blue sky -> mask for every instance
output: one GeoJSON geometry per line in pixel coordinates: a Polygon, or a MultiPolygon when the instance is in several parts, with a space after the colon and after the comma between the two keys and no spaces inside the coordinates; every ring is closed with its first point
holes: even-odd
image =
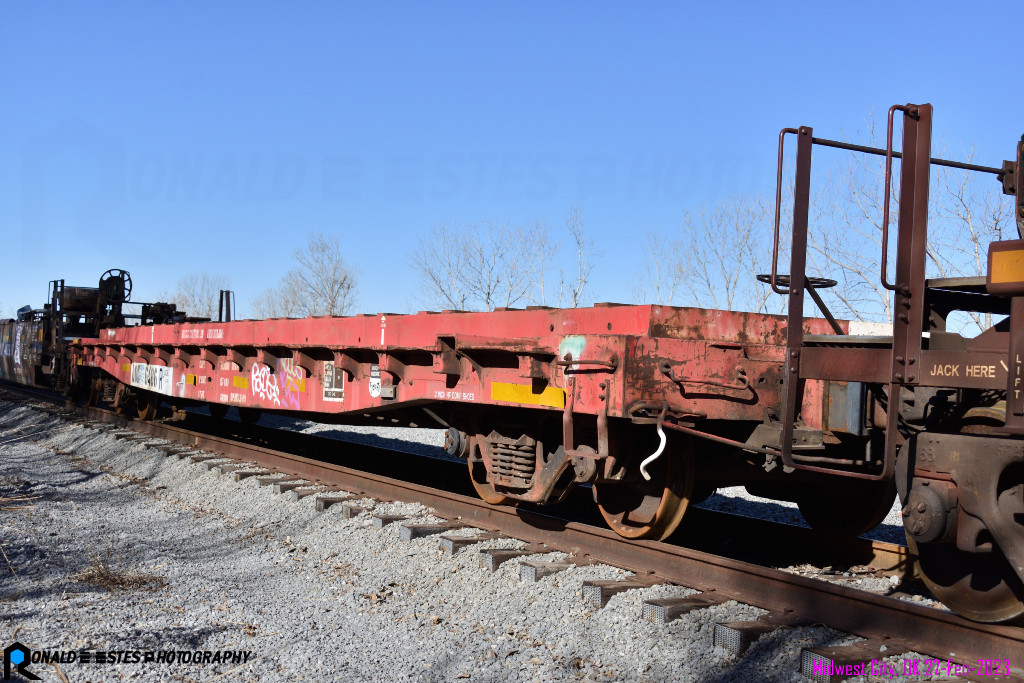
{"type": "Polygon", "coordinates": [[[935,107],[935,133],[956,157],[973,146],[977,163],[999,165],[1024,132],[1018,66],[1012,55],[1021,16],[1012,3],[581,3],[281,3],[0,3],[0,227],[6,256],[0,274],[0,315],[27,303],[41,305],[49,278],[90,285],[109,267],[132,271],[136,300],[148,300],[194,271],[227,276],[245,314],[250,299],[289,269],[291,253],[311,230],[339,235],[349,263],[359,271],[359,312],[404,311],[422,309],[406,253],[433,224],[450,219],[459,222],[544,220],[561,233],[568,208],[580,205],[588,232],[602,252],[591,283],[591,300],[629,301],[645,230],[673,231],[685,211],[735,195],[769,192],[774,184],[777,133],[784,126],[811,125],[823,137],[855,132],[867,114],[898,102],[931,102],[935,107]]]}

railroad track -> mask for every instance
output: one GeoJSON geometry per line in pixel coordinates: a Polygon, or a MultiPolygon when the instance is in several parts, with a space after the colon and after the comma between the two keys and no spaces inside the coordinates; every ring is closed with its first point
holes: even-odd
{"type": "MultiPolygon", "coordinates": [[[[145,441],[156,439],[180,446],[163,446],[166,452],[181,455],[182,449],[208,451],[218,455],[193,459],[215,461],[220,472],[242,478],[263,470],[264,483],[295,498],[316,494],[318,508],[347,503],[357,497],[416,502],[433,509],[447,523],[427,525],[404,524],[402,535],[408,538],[440,534],[442,547],[453,553],[474,539],[446,537],[443,532],[467,525],[487,532],[479,540],[501,534],[528,542],[526,551],[491,551],[485,556],[492,569],[505,560],[519,559],[523,578],[535,580],[565,565],[538,562],[528,556],[558,550],[571,554],[573,564],[601,562],[637,573],[625,581],[584,583],[583,596],[599,608],[614,594],[663,582],[699,590],[698,595],[676,600],[653,600],[644,605],[644,616],[666,622],[688,611],[731,599],[768,610],[758,622],[734,622],[716,627],[716,642],[739,652],[767,630],[817,622],[865,639],[850,647],[805,652],[803,665],[809,674],[814,660],[845,664],[868,661],[912,651],[944,661],[972,663],[979,659],[1012,659],[1013,674],[1024,681],[1024,627],[973,623],[946,611],[809,578],[693,548],[650,541],[625,541],[609,530],[522,507],[491,506],[470,495],[438,489],[376,473],[190,429],[171,423],[128,420],[105,410],[76,406],[52,406],[48,411],[90,424],[120,428],[115,436],[145,441]]],[[[910,564],[905,548],[858,539],[850,554],[881,571],[905,571],[910,564]]],[[[803,529],[770,525],[775,544],[808,543],[817,537],[803,529]]],[[[55,403],[58,399],[18,388],[15,393],[55,403]]],[[[379,515],[375,520],[379,526],[403,520],[379,515]]],[[[766,537],[766,526],[757,527],[752,537],[766,537]]]]}

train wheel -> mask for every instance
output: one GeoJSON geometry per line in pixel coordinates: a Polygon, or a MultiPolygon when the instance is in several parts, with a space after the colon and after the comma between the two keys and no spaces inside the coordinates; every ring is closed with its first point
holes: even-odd
{"type": "Polygon", "coordinates": [[[507,505],[514,502],[511,498],[497,492],[494,485],[487,480],[487,469],[483,462],[483,458],[480,453],[480,445],[476,439],[470,439],[467,444],[466,451],[466,463],[469,467],[469,478],[481,501],[490,505],[507,505]]]}
{"type": "Polygon", "coordinates": [[[124,384],[119,384],[115,390],[113,404],[114,412],[121,417],[127,415],[129,409],[129,405],[132,399],[131,393],[124,384]]]}
{"type": "Polygon", "coordinates": [[[502,505],[514,502],[510,498],[496,491],[491,483],[487,481],[487,477],[486,468],[475,447],[471,446],[469,456],[467,460],[471,482],[478,496],[487,503],[493,505],[502,505]]]}
{"type": "Polygon", "coordinates": [[[797,495],[796,501],[803,517],[813,529],[832,536],[844,538],[854,538],[872,529],[882,522],[892,509],[896,495],[895,481],[875,481],[844,478],[834,483],[807,486],[797,495]]]}
{"type": "MultiPolygon", "coordinates": [[[[594,495],[601,513],[609,527],[622,537],[633,539],[645,538],[663,540],[672,534],[679,525],[692,499],[694,482],[695,462],[688,440],[684,450],[670,453],[666,452],[647,469],[651,476],[651,481],[643,480],[638,473],[635,481],[624,483],[594,483],[594,495]]],[[[633,465],[639,468],[639,460],[633,465]]]]}
{"type": "Polygon", "coordinates": [[[696,484],[689,503],[696,505],[704,502],[717,493],[718,488],[707,484],[696,484]]]}
{"type": "Polygon", "coordinates": [[[139,419],[146,420],[151,420],[155,419],[160,401],[159,395],[151,392],[146,391],[136,399],[137,407],[137,412],[139,419]]]}
{"type": "Polygon", "coordinates": [[[955,613],[972,620],[990,623],[1018,620],[1024,617],[1024,585],[997,546],[990,553],[972,553],[959,550],[953,543],[917,543],[907,533],[908,549],[917,556],[917,573],[934,596],[955,613]]]}
{"type": "MultiPolygon", "coordinates": [[[[991,545],[989,552],[969,552],[957,548],[955,543],[921,543],[908,531],[906,535],[910,551],[917,556],[916,567],[921,578],[933,595],[953,611],[972,620],[991,623],[1010,621],[1024,621],[1024,584],[1008,560],[998,542],[987,532],[979,540],[991,545]]],[[[999,475],[995,493],[998,514],[1006,521],[1015,523],[1015,532],[1010,535],[1020,539],[1024,525],[1024,465],[1016,463],[1005,467],[999,475]]],[[[969,422],[965,421],[965,432],[990,428],[992,420],[1002,423],[998,416],[974,414],[969,422]]],[[[897,462],[898,473],[908,466],[902,450],[897,462]]]]}
{"type": "Polygon", "coordinates": [[[88,395],[86,399],[86,405],[90,407],[94,407],[98,405],[100,399],[102,394],[102,380],[98,379],[91,380],[88,395]]]}
{"type": "Polygon", "coordinates": [[[228,405],[212,403],[208,405],[210,416],[217,419],[221,419],[225,418],[228,410],[228,405]]]}

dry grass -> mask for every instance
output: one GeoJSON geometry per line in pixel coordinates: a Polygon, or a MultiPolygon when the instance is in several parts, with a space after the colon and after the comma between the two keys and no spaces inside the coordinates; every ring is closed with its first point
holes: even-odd
{"type": "Polygon", "coordinates": [[[250,637],[255,637],[258,632],[258,625],[248,622],[242,622],[225,620],[223,623],[232,625],[241,626],[244,633],[250,637]]]}
{"type": "Polygon", "coordinates": [[[89,584],[110,591],[137,590],[157,590],[167,585],[167,581],[165,577],[155,574],[149,574],[115,569],[110,561],[111,551],[109,547],[104,554],[89,556],[90,566],[84,570],[75,574],[70,577],[72,581],[89,584]]]}
{"type": "MultiPolygon", "coordinates": [[[[31,496],[9,492],[0,491],[0,511],[9,511],[27,509],[35,507],[35,505],[24,505],[24,503],[39,499],[41,496],[31,496]]],[[[0,489],[5,489],[9,488],[14,490],[28,488],[30,485],[28,481],[18,476],[4,476],[0,478],[0,489]]]]}
{"type": "Polygon", "coordinates": [[[333,576],[337,578],[352,578],[358,576],[358,571],[349,563],[342,563],[337,565],[332,566],[330,570],[333,576]]]}
{"type": "Polygon", "coordinates": [[[0,554],[2,554],[5,561],[13,576],[17,576],[16,570],[11,563],[4,549],[5,542],[0,542],[0,554]]]}
{"type": "Polygon", "coordinates": [[[23,504],[31,501],[38,500],[41,496],[28,496],[20,495],[6,496],[0,495],[0,511],[12,511],[30,509],[36,507],[34,504],[29,505],[23,504]]]}

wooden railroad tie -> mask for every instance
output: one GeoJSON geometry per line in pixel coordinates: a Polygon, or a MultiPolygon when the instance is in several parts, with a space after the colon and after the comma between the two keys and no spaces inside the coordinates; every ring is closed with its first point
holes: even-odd
{"type": "Polygon", "coordinates": [[[363,513],[372,511],[372,507],[368,506],[361,506],[350,503],[343,503],[343,518],[348,519],[354,518],[363,513]]]}
{"type": "Polygon", "coordinates": [[[790,612],[771,612],[754,621],[735,621],[716,623],[713,634],[713,645],[721,646],[733,653],[738,655],[744,652],[762,635],[773,632],[781,628],[790,628],[810,625],[810,622],[797,616],[790,612]]]}
{"type": "Polygon", "coordinates": [[[441,522],[439,523],[403,523],[400,528],[400,539],[407,542],[419,538],[464,528],[464,524],[457,522],[441,522]]]}
{"type": "Polygon", "coordinates": [[[543,551],[526,549],[487,549],[482,552],[481,557],[481,563],[484,569],[492,573],[496,571],[504,562],[521,557],[537,554],[543,551]]]}
{"type": "Polygon", "coordinates": [[[241,469],[230,472],[230,475],[233,481],[237,482],[249,478],[268,474],[268,470],[251,470],[241,469]]]}
{"type": "Polygon", "coordinates": [[[300,487],[315,486],[315,483],[305,479],[297,478],[272,483],[273,490],[275,494],[287,493],[300,487]]]}
{"type": "Polygon", "coordinates": [[[574,566],[573,563],[567,562],[524,561],[520,563],[520,580],[527,582],[537,582],[542,578],[559,572],[574,566]]]}
{"type": "Polygon", "coordinates": [[[344,503],[348,501],[355,500],[357,496],[351,495],[328,496],[319,496],[315,502],[315,508],[317,512],[322,512],[334,505],[344,503]]]}
{"type": "Polygon", "coordinates": [[[263,476],[257,476],[256,481],[259,486],[273,486],[282,483],[298,481],[303,481],[300,479],[290,475],[278,473],[270,473],[262,472],[263,476]]]}
{"type": "Polygon", "coordinates": [[[450,534],[444,534],[439,537],[439,547],[442,553],[450,555],[455,555],[460,549],[488,540],[499,538],[504,538],[504,535],[494,532],[484,532],[473,536],[458,536],[450,534]]]}
{"type": "Polygon", "coordinates": [[[390,524],[408,519],[408,515],[398,515],[390,514],[374,513],[372,517],[372,523],[375,529],[381,529],[390,524]]]}
{"type": "Polygon", "coordinates": [[[633,576],[618,580],[587,580],[582,583],[582,600],[599,609],[603,608],[612,596],[625,591],[651,587],[659,582],[646,577],[633,576]]]}

